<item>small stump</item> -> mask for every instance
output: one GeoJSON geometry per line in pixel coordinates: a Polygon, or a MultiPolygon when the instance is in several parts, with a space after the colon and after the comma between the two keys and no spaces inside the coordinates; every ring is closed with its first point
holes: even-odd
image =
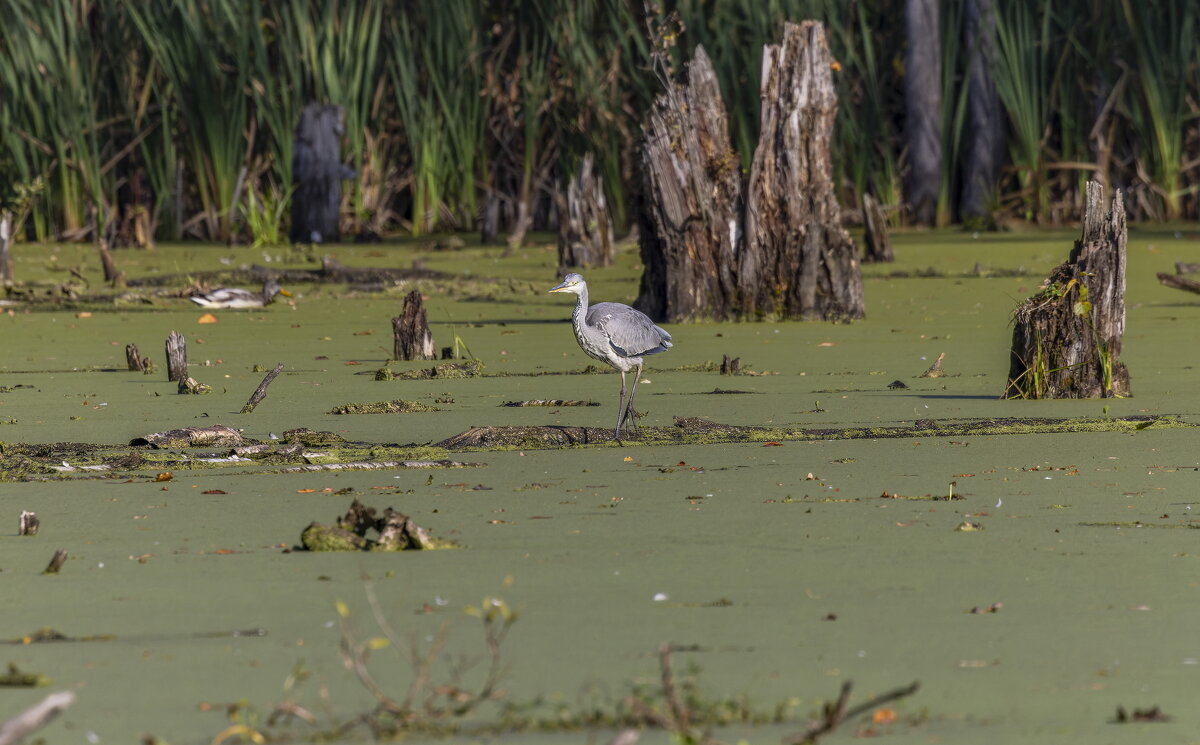
{"type": "Polygon", "coordinates": [[[405,299],[401,316],[392,318],[394,342],[393,358],[397,360],[430,360],[437,359],[433,337],[428,325],[426,312],[420,292],[413,290],[405,299]]]}
{"type": "Polygon", "coordinates": [[[1125,317],[1126,217],[1121,194],[1118,190],[1110,205],[1104,205],[1102,185],[1094,181],[1088,183],[1082,237],[1075,244],[1068,260],[1053,270],[1041,291],[1015,310],[1008,382],[1003,395],[1007,398],[1080,398],[1121,397],[1131,395],[1128,369],[1119,361],[1125,317]]]}
{"type": "Polygon", "coordinates": [[[346,514],[342,516],[331,526],[313,522],[302,533],[301,542],[304,549],[310,551],[356,551],[360,550],[379,551],[428,550],[457,547],[452,542],[432,538],[427,530],[419,526],[407,516],[388,507],[380,516],[375,509],[364,505],[355,498],[346,514]],[[367,536],[372,532],[377,534],[374,539],[367,536]]]}

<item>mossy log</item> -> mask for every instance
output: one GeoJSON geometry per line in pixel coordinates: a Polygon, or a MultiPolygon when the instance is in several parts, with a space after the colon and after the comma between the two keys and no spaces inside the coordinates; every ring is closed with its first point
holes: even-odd
{"type": "Polygon", "coordinates": [[[1003,394],[1005,398],[1098,398],[1130,395],[1130,374],[1120,358],[1125,319],[1126,254],[1126,217],[1121,194],[1118,190],[1109,206],[1105,204],[1102,185],[1093,181],[1088,183],[1082,234],[1065,262],[1052,271],[1040,292],[1015,309],[1008,381],[1003,394]]]}
{"type": "Polygon", "coordinates": [[[821,23],[807,20],[800,24],[785,23],[782,44],[765,46],[762,66],[760,135],[751,166],[745,212],[745,242],[738,255],[737,282],[741,316],[821,320],[847,320],[865,316],[864,292],[857,249],[849,233],[842,227],[841,210],[835,195],[830,151],[838,101],[832,78],[834,64],[821,23]]]}
{"type": "Polygon", "coordinates": [[[206,427],[189,427],[144,435],[130,440],[130,445],[147,445],[161,449],[187,447],[237,446],[243,444],[244,438],[239,431],[224,425],[213,425],[206,427]]]}
{"type": "Polygon", "coordinates": [[[693,60],[685,66],[681,82],[669,81],[667,90],[657,97],[649,115],[640,162],[642,189],[638,236],[644,269],[635,306],[657,321],[676,322],[703,319],[726,320],[737,314],[736,259],[740,234],[742,195],[738,154],[732,149],[728,129],[728,119],[713,66],[702,46],[696,46],[693,60]]]}
{"type": "Polygon", "coordinates": [[[577,173],[564,190],[555,195],[559,211],[558,244],[559,274],[564,274],[573,269],[610,266],[615,256],[612,217],[607,205],[602,176],[594,172],[594,156],[588,151],[581,160],[577,173]]]}

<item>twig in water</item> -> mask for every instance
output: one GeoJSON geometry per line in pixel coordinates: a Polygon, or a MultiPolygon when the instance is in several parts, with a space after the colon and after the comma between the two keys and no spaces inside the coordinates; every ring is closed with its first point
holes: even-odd
{"type": "Polygon", "coordinates": [[[869,700],[852,708],[847,708],[852,686],[851,681],[844,681],[837,700],[832,703],[826,703],[823,708],[822,719],[810,722],[809,726],[802,732],[784,739],[785,745],[814,745],[819,737],[835,729],[841,724],[883,704],[911,695],[919,689],[920,684],[917,680],[907,686],[897,688],[869,700]]]}
{"type": "Polygon", "coordinates": [[[240,413],[245,414],[252,413],[257,405],[266,397],[268,387],[283,369],[283,363],[278,363],[272,370],[268,372],[262,381],[243,407],[240,413]]]}

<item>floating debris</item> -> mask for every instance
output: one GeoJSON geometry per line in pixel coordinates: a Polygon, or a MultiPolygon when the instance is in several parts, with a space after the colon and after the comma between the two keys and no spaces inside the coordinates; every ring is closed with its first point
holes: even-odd
{"type": "Polygon", "coordinates": [[[301,541],[304,549],[310,551],[381,551],[430,550],[459,547],[452,542],[432,538],[427,529],[419,526],[409,517],[389,507],[380,516],[374,508],[365,506],[355,498],[346,514],[342,516],[331,527],[314,521],[302,532],[301,541]],[[377,534],[375,538],[368,538],[368,532],[377,534]]]}

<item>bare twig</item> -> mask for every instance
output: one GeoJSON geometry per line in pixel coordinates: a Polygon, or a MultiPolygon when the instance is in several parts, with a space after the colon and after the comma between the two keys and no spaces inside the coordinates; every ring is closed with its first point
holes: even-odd
{"type": "Polygon", "coordinates": [[[45,726],[74,702],[75,694],[70,691],[60,691],[49,695],[39,703],[6,722],[0,726],[0,745],[14,745],[27,736],[45,726]]]}
{"type": "Polygon", "coordinates": [[[848,703],[853,684],[846,680],[842,685],[839,695],[836,701],[824,705],[821,719],[810,722],[809,726],[802,732],[785,738],[783,742],[787,745],[812,745],[817,742],[818,738],[840,726],[843,722],[884,704],[913,694],[921,687],[918,680],[911,684],[882,694],[852,708],[848,708],[848,703]]]}
{"type": "Polygon", "coordinates": [[[659,654],[663,692],[664,698],[671,712],[675,730],[679,734],[686,737],[690,730],[690,719],[688,709],[679,698],[675,683],[671,660],[671,654],[675,647],[669,642],[663,641],[659,647],[659,654]]]}
{"type": "Polygon", "coordinates": [[[284,366],[282,362],[276,365],[272,370],[268,372],[262,381],[243,407],[240,413],[245,414],[253,412],[255,408],[266,396],[268,387],[283,369],[284,366]]]}

